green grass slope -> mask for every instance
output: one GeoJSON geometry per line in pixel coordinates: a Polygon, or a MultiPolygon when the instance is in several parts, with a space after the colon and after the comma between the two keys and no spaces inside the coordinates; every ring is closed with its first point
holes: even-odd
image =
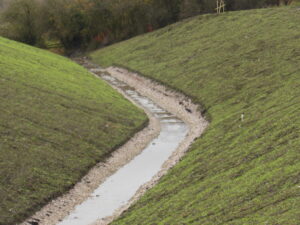
{"type": "Polygon", "coordinates": [[[0,225],[9,225],[21,220],[52,198],[62,193],[79,180],[82,175],[86,173],[89,168],[104,158],[113,150],[127,139],[147,122],[145,114],[130,103],[108,85],[87,72],[85,69],[65,58],[45,51],[0,38],[0,225]]]}
{"type": "Polygon", "coordinates": [[[250,224],[266,224],[295,225],[300,223],[300,141],[299,136],[300,116],[300,11],[289,7],[232,12],[221,15],[204,15],[175,24],[150,34],[138,37],[91,54],[94,61],[106,66],[114,64],[122,65],[161,82],[186,94],[202,105],[206,115],[212,122],[203,136],[196,141],[182,161],[171,170],[160,182],[113,224],[190,224],[212,225],[223,224],[233,225],[250,224]],[[245,115],[244,123],[240,118],[244,111],[245,115]]]}

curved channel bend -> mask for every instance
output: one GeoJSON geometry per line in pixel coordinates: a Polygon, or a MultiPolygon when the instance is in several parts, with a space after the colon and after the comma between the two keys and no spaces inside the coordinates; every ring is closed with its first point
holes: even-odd
{"type": "Polygon", "coordinates": [[[135,194],[141,186],[151,180],[153,176],[157,174],[160,170],[165,161],[169,158],[179,145],[185,138],[189,130],[188,126],[181,120],[157,105],[153,101],[146,97],[144,97],[124,83],[109,75],[101,75],[102,78],[112,85],[120,89],[130,98],[142,107],[150,112],[159,120],[161,127],[161,131],[158,137],[153,140],[140,154],[127,164],[121,168],[114,174],[106,179],[90,196],[86,201],[76,207],[74,211],[57,225],[89,225],[99,220],[113,215],[115,211],[125,205],[135,194]]]}

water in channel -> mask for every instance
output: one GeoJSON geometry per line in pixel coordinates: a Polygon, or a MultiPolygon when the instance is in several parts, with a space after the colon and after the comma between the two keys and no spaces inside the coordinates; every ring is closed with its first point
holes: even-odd
{"type": "Polygon", "coordinates": [[[112,216],[115,211],[124,205],[133,197],[136,192],[142,185],[151,180],[152,177],[159,172],[163,164],[177,148],[179,144],[183,141],[188,132],[188,126],[182,121],[160,107],[146,97],[142,96],[133,89],[129,87],[124,83],[109,75],[101,75],[102,78],[112,85],[120,88],[132,99],[144,108],[151,112],[155,117],[159,119],[161,126],[161,131],[158,137],[153,140],[142,152],[131,161],[120,169],[114,174],[106,179],[90,196],[86,201],[76,207],[72,213],[57,225],[89,225],[100,219],[112,216]]]}

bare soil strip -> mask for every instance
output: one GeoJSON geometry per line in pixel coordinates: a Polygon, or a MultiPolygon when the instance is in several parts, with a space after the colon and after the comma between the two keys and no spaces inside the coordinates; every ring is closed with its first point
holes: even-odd
{"type": "MultiPolygon", "coordinates": [[[[172,90],[139,75],[117,67],[110,67],[104,70],[85,59],[77,59],[76,61],[84,66],[94,74],[108,73],[112,76],[122,81],[132,87],[142,95],[151,99],[158,105],[175,115],[186,123],[189,127],[189,133],[185,139],[174,153],[164,164],[161,170],[157,175],[153,177],[151,181],[142,186],[131,200],[123,207],[117,210],[114,215],[103,220],[96,221],[93,225],[108,224],[116,218],[143,195],[147,190],[155,185],[163,175],[180,160],[193,142],[197,138],[203,133],[208,123],[201,115],[198,105],[193,104],[191,100],[182,94],[172,90]]],[[[41,225],[54,225],[63,219],[78,205],[85,201],[89,196],[103,181],[129,162],[143,150],[160,132],[160,128],[158,120],[150,113],[144,109],[149,118],[149,125],[139,132],[124,145],[114,152],[110,158],[106,162],[102,162],[96,165],[74,188],[64,195],[52,201],[33,216],[20,225],[26,225],[34,223],[41,225]]],[[[116,88],[120,92],[127,98],[122,91],[116,88]]],[[[137,104],[131,100],[135,104],[137,104]]]]}

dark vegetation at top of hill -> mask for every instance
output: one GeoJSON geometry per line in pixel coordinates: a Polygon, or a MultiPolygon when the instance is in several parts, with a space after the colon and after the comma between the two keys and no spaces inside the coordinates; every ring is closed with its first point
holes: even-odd
{"type": "MultiPolygon", "coordinates": [[[[81,48],[86,49],[91,49],[126,39],[162,27],[180,20],[189,17],[199,14],[215,12],[216,4],[216,0],[111,0],[4,0],[0,0],[0,9],[2,12],[0,19],[0,35],[19,41],[45,48],[62,49],[68,50],[81,48]]],[[[273,5],[288,4],[293,0],[225,0],[226,6],[226,10],[237,10],[259,8],[273,5]]]]}

